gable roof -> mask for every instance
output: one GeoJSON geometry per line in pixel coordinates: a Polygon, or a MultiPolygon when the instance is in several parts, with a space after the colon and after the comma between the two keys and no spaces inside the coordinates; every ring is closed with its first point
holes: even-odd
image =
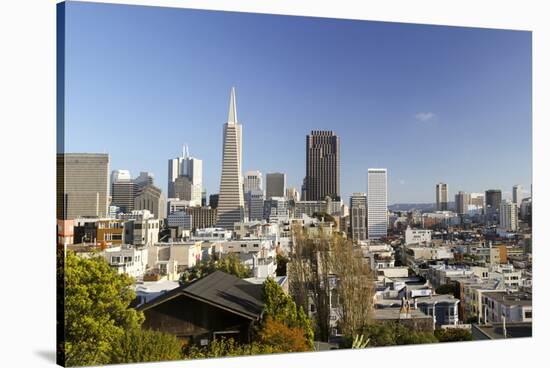
{"type": "Polygon", "coordinates": [[[143,311],[154,307],[167,301],[183,295],[239,315],[252,320],[258,320],[261,316],[264,306],[262,299],[262,284],[254,284],[243,280],[237,277],[221,271],[216,271],[208,275],[192,282],[174,289],[138,307],[138,310],[143,311]]]}

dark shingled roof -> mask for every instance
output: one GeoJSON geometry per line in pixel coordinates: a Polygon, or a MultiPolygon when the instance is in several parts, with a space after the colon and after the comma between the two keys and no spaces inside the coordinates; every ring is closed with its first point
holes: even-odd
{"type": "Polygon", "coordinates": [[[139,310],[146,310],[167,301],[182,295],[193,298],[240,315],[250,319],[256,320],[260,318],[264,307],[262,299],[262,284],[254,284],[243,280],[235,276],[220,271],[216,271],[202,278],[172,290],[144,304],[137,308],[139,310]]]}

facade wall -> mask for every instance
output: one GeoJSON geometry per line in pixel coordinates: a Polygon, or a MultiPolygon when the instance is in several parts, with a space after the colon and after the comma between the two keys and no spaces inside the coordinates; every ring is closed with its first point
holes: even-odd
{"type": "Polygon", "coordinates": [[[109,158],[108,154],[66,153],[57,155],[57,217],[60,219],[74,219],[78,217],[108,217],[109,170],[109,158]]]}
{"type": "Polygon", "coordinates": [[[335,135],[333,131],[313,131],[306,138],[306,171],[305,190],[306,198],[303,200],[314,201],[323,201],[327,196],[335,199],[340,197],[340,146],[339,137],[335,135]]]}

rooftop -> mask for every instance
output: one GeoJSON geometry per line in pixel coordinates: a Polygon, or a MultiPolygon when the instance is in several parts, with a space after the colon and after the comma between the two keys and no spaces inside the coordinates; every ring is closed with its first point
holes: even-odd
{"type": "MultiPolygon", "coordinates": [[[[500,323],[493,323],[495,324],[483,325],[472,325],[472,329],[474,340],[489,339],[501,339],[505,338],[504,335],[503,325],[500,323]]],[[[506,323],[506,338],[513,338],[532,337],[532,322],[522,322],[520,323],[506,323]]]]}
{"type": "Polygon", "coordinates": [[[177,288],[153,300],[138,307],[138,310],[147,310],[177,297],[184,296],[195,299],[253,320],[258,320],[263,310],[264,304],[262,300],[262,285],[249,282],[238,278],[232,275],[220,271],[216,271],[192,282],[177,288]]]}
{"type": "MultiPolygon", "coordinates": [[[[388,308],[374,309],[373,312],[373,320],[395,320],[400,319],[400,308],[392,307],[388,308]]],[[[433,317],[427,315],[418,309],[411,308],[409,312],[410,314],[410,318],[415,319],[426,318],[433,319],[433,317]]]]}
{"type": "Polygon", "coordinates": [[[527,306],[532,305],[532,294],[527,293],[523,292],[485,292],[484,294],[485,296],[505,305],[510,306],[514,306],[518,305],[527,306]]]}

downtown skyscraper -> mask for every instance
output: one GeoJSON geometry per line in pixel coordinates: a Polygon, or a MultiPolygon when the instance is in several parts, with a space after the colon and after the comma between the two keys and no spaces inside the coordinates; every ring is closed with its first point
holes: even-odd
{"type": "Polygon", "coordinates": [[[109,155],[100,153],[66,153],[57,155],[57,219],[73,219],[79,217],[104,217],[108,215],[109,179],[109,155]]]}
{"type": "Polygon", "coordinates": [[[282,173],[266,173],[266,199],[269,199],[273,197],[284,197],[286,190],[286,174],[282,173]]]}
{"type": "Polygon", "coordinates": [[[237,117],[235,88],[233,87],[231,91],[228,120],[223,129],[223,143],[222,168],[219,197],[217,211],[217,226],[223,228],[233,230],[234,223],[243,221],[244,217],[244,205],[242,175],[241,171],[242,159],[242,127],[238,122],[237,117]]]}
{"type": "Polygon", "coordinates": [[[350,218],[351,232],[352,238],[354,242],[367,240],[367,193],[354,193],[350,198],[350,218]]]}
{"type": "Polygon", "coordinates": [[[182,156],[168,160],[168,198],[178,198],[182,200],[190,201],[194,205],[200,205],[202,200],[202,160],[190,156],[188,146],[184,144],[182,152],[182,156]]]}
{"type": "Polygon", "coordinates": [[[448,185],[444,183],[440,183],[436,184],[436,210],[439,211],[447,211],[448,209],[448,185]]]}
{"type": "Polygon", "coordinates": [[[306,138],[306,176],[304,182],[304,190],[305,198],[302,200],[315,201],[325,200],[326,196],[335,199],[340,199],[340,156],[339,137],[335,135],[333,131],[313,131],[306,138]]]}
{"type": "Polygon", "coordinates": [[[367,205],[367,235],[368,239],[379,239],[387,236],[388,219],[387,212],[387,169],[383,168],[373,168],[368,170],[367,205]]]}
{"type": "Polygon", "coordinates": [[[520,206],[523,198],[523,190],[521,185],[519,184],[517,184],[513,186],[512,193],[512,202],[513,202],[518,206],[520,206]]]}

